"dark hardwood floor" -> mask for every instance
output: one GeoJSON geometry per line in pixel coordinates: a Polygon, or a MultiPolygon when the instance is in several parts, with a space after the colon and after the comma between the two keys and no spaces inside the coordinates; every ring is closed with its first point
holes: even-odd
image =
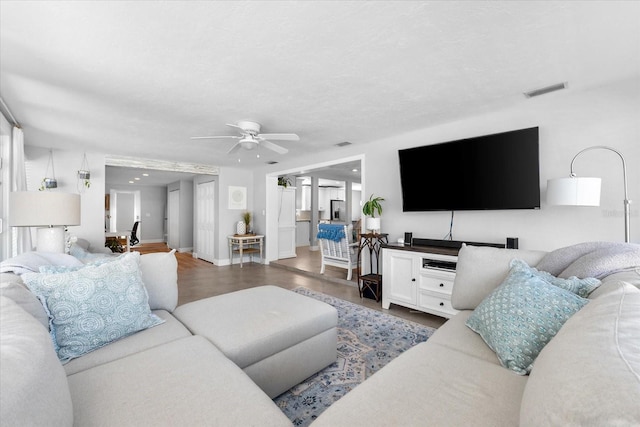
{"type": "MultiPolygon", "coordinates": [[[[425,325],[437,328],[443,324],[446,319],[394,305],[388,310],[382,310],[381,303],[365,298],[360,298],[357,286],[354,281],[351,285],[346,280],[326,279],[315,274],[296,269],[290,265],[286,268],[256,263],[245,263],[243,269],[237,264],[230,266],[216,266],[208,262],[193,258],[192,253],[176,253],[178,264],[179,305],[204,298],[253,287],[264,285],[273,285],[288,289],[293,289],[297,287],[304,287],[374,309],[425,325]]],[[[146,243],[130,249],[141,253],[168,252],[168,247],[162,243],[146,243]]],[[[341,270],[335,274],[342,276],[345,270],[341,270]]]]}

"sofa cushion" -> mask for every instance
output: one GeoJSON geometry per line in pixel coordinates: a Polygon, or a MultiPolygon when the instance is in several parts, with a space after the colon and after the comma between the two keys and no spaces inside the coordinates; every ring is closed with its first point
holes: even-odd
{"type": "Polygon", "coordinates": [[[187,330],[185,326],[176,319],[169,313],[163,310],[157,310],[152,312],[165,322],[154,327],[136,333],[109,344],[68,362],[63,366],[68,376],[69,375],[128,356],[135,353],[148,349],[185,337],[191,336],[191,333],[187,330]]]}
{"type": "Polygon", "coordinates": [[[494,427],[518,425],[521,399],[527,377],[520,376],[496,364],[432,343],[430,338],[426,343],[419,344],[399,356],[324,411],[312,425],[313,427],[330,426],[361,427],[380,426],[489,426],[494,427]]]}
{"type": "Polygon", "coordinates": [[[272,401],[252,382],[246,374],[203,337],[193,336],[181,339],[68,376],[69,385],[73,399],[75,424],[82,426],[142,426],[169,426],[173,425],[194,426],[291,426],[291,423],[272,401]]]}
{"type": "Polygon", "coordinates": [[[501,366],[495,352],[485,343],[481,336],[466,326],[466,321],[473,312],[469,310],[465,310],[460,312],[448,320],[434,332],[428,341],[432,344],[437,344],[441,346],[496,365],[501,366]]]}
{"type": "Polygon", "coordinates": [[[474,310],[489,293],[499,286],[509,273],[510,263],[515,258],[523,260],[529,265],[535,266],[546,252],[515,249],[503,249],[488,247],[476,247],[476,246],[463,245],[459,252],[454,283],[451,300],[453,308],[460,310],[474,310]]]}
{"type": "Polygon", "coordinates": [[[0,294],[11,299],[40,322],[48,331],[49,325],[49,318],[41,303],[35,295],[28,289],[19,276],[12,273],[0,273],[0,294]]]}
{"type": "Polygon", "coordinates": [[[490,348],[494,350],[503,366],[523,376],[530,371],[537,356],[542,349],[560,329],[567,320],[590,301],[571,292],[549,283],[520,260],[512,260],[512,269],[506,280],[484,300],[467,320],[467,325],[481,336],[490,348]]]}
{"type": "Polygon", "coordinates": [[[171,312],[176,308],[178,301],[178,283],[177,270],[178,266],[174,248],[171,252],[165,253],[157,253],[143,254],[140,258],[140,266],[142,274],[142,278],[149,296],[149,305],[152,310],[165,310],[171,312]]]}
{"type": "Polygon", "coordinates": [[[49,315],[51,333],[59,359],[65,362],[130,334],[162,323],[161,319],[151,313],[148,302],[148,295],[142,282],[139,264],[139,253],[132,252],[112,262],[96,266],[88,266],[80,270],[57,274],[25,273],[22,277],[25,283],[40,299],[49,315]]]}
{"type": "Polygon", "coordinates": [[[601,287],[602,295],[589,303],[586,307],[570,319],[540,354],[531,373],[523,396],[520,422],[522,426],[561,425],[640,425],[640,333],[640,290],[625,282],[606,282],[601,287]]]}
{"type": "Polygon", "coordinates": [[[34,318],[10,299],[0,295],[0,418],[2,426],[73,426],[73,408],[66,376],[53,348],[47,329],[34,318]]]}
{"type": "MultiPolygon", "coordinates": [[[[140,268],[143,282],[147,291],[149,298],[149,305],[152,310],[165,310],[172,312],[177,305],[178,298],[177,281],[177,263],[175,249],[167,253],[162,252],[146,254],[140,256],[140,268]]],[[[53,265],[44,265],[39,267],[39,272],[44,273],[62,273],[76,271],[89,266],[98,266],[110,262],[117,261],[128,255],[126,253],[118,256],[100,254],[96,254],[91,258],[83,258],[84,264],[77,266],[53,265]]]]}

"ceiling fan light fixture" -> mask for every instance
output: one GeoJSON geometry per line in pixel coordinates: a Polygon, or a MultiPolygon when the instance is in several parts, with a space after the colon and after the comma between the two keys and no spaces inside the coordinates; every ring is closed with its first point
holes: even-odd
{"type": "Polygon", "coordinates": [[[257,141],[254,139],[250,137],[245,137],[247,138],[242,138],[239,142],[242,147],[247,150],[251,150],[255,148],[257,145],[257,141]]]}

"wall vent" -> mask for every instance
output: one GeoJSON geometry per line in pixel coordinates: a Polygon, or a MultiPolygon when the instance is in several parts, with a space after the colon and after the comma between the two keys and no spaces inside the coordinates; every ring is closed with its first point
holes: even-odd
{"type": "Polygon", "coordinates": [[[559,83],[527,92],[523,93],[527,98],[531,98],[567,88],[569,84],[566,82],[559,83]]]}
{"type": "Polygon", "coordinates": [[[347,141],[343,141],[345,142],[342,142],[335,144],[335,146],[342,147],[350,145],[352,145],[352,143],[347,141]]]}

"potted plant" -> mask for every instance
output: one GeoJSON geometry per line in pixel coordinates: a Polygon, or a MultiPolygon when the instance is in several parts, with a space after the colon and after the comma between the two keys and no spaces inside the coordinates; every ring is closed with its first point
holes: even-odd
{"type": "Polygon", "coordinates": [[[380,216],[382,212],[382,207],[381,203],[385,199],[381,197],[375,197],[372,193],[369,200],[363,204],[362,213],[370,217],[366,219],[366,228],[374,232],[380,230],[380,218],[375,217],[377,211],[378,216],[380,216]]]}
{"type": "Polygon", "coordinates": [[[243,213],[242,217],[245,224],[246,233],[250,233],[251,231],[250,225],[251,219],[251,213],[247,211],[243,213]]]}
{"type": "Polygon", "coordinates": [[[278,177],[278,185],[281,186],[285,187],[285,188],[291,185],[291,181],[289,177],[285,176],[282,176],[278,177]]]}

